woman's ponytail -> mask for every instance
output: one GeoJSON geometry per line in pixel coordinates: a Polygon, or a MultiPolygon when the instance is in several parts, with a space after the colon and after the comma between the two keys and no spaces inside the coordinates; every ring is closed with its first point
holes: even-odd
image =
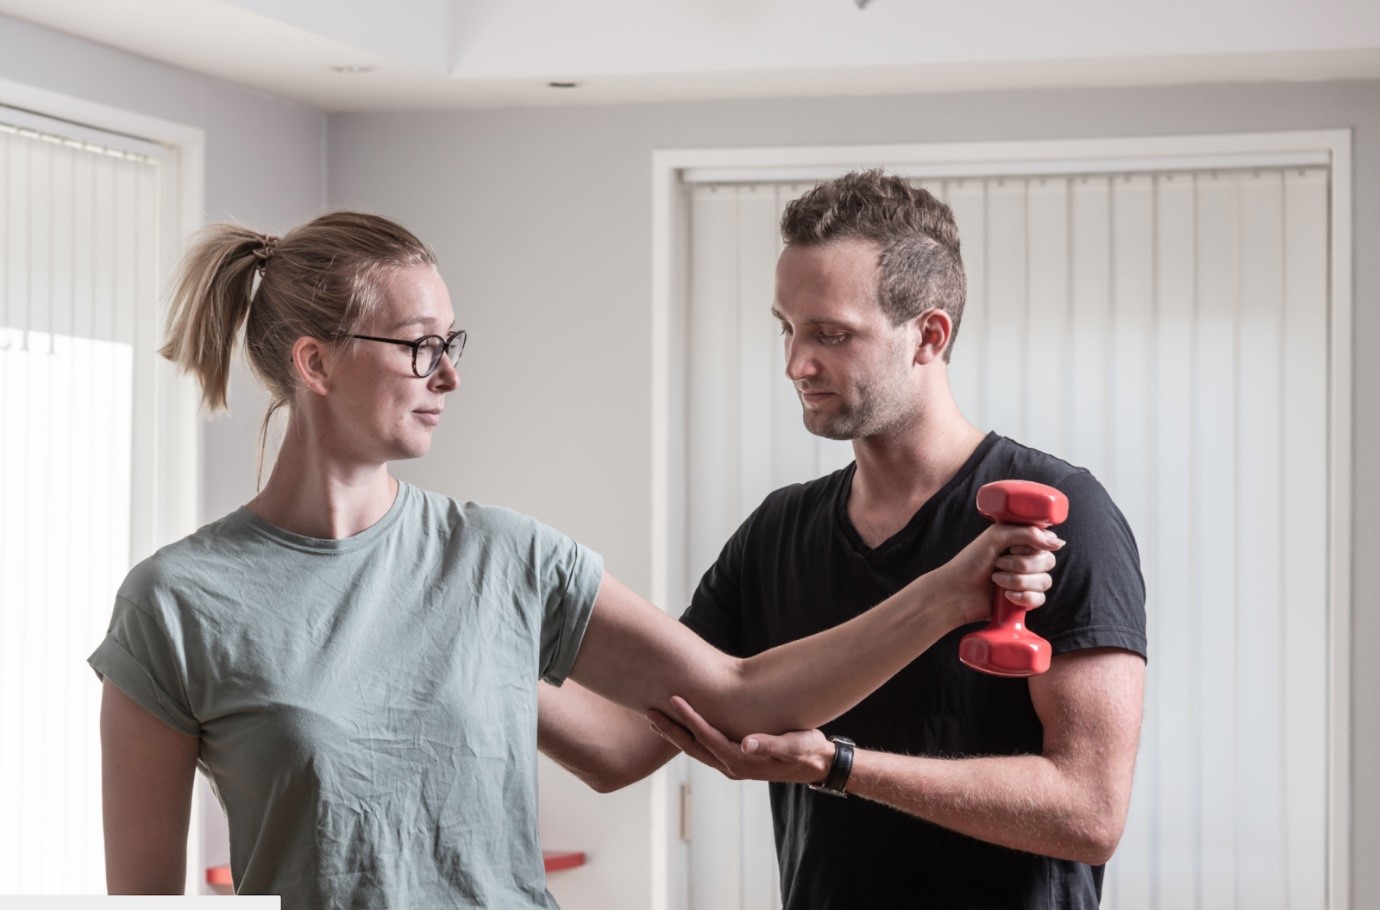
{"type": "Polygon", "coordinates": [[[275,239],[237,225],[217,224],[204,229],[183,258],[174,287],[167,329],[167,340],[160,353],[199,381],[204,406],[212,412],[226,408],[230,366],[237,339],[249,313],[257,275],[267,268],[276,248],[275,239]]]}

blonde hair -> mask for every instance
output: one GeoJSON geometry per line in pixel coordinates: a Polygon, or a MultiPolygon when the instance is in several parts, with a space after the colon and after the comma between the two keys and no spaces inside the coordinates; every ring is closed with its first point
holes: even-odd
{"type": "Polygon", "coordinates": [[[345,211],[324,214],[278,238],[227,222],[204,228],[183,257],[173,291],[165,344],[159,353],[199,380],[203,404],[210,413],[226,408],[231,358],[243,327],[245,350],[253,372],[269,391],[270,402],[260,430],[259,455],[261,461],[270,419],[279,408],[290,405],[299,387],[290,352],[297,339],[304,336],[335,340],[353,332],[381,305],[384,296],[383,279],[395,269],[436,264],[435,254],[401,224],[376,215],[345,211]]]}

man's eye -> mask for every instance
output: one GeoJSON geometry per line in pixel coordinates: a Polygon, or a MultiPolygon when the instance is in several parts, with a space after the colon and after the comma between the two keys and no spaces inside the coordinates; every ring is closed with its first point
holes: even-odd
{"type": "Polygon", "coordinates": [[[832,334],[820,332],[818,337],[821,342],[827,345],[837,345],[843,343],[849,337],[846,333],[832,334]]]}
{"type": "Polygon", "coordinates": [[[779,334],[786,336],[790,335],[792,333],[788,325],[782,324],[779,328],[779,334]]]}

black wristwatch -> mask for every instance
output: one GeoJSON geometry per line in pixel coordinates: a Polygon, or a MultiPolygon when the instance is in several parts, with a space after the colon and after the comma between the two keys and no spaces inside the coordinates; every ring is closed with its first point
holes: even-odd
{"type": "Polygon", "coordinates": [[[810,789],[840,797],[846,797],[845,787],[853,765],[855,743],[851,739],[840,736],[830,736],[829,740],[835,744],[835,752],[833,760],[824,781],[817,784],[809,784],[810,789]]]}

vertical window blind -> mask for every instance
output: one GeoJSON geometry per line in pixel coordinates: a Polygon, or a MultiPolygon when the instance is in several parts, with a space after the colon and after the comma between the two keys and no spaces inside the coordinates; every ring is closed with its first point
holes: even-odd
{"type": "MultiPolygon", "coordinates": [[[[949,368],[954,393],[970,421],[1089,468],[1106,485],[1137,533],[1147,585],[1151,653],[1143,736],[1128,827],[1107,873],[1103,905],[1114,910],[1327,907],[1328,767],[1328,170],[1308,167],[920,181],[954,209],[970,291],[949,368]]],[[[685,188],[689,196],[688,470],[689,564],[692,576],[710,566],[722,543],[770,489],[823,474],[852,460],[850,447],[806,434],[784,367],[782,345],[770,310],[781,209],[810,185],[698,185],[685,188]]],[[[733,784],[696,768],[692,907],[774,907],[775,868],[765,786],[733,784]]]]}
{"type": "Polygon", "coordinates": [[[128,143],[104,143],[89,130],[46,129],[0,107],[0,816],[0,894],[104,893],[98,730],[100,687],[84,660],[104,634],[115,592],[131,562],[131,513],[152,498],[150,490],[136,488],[133,460],[135,412],[152,405],[151,364],[159,278],[160,157],[153,150],[131,151],[128,143]]]}

